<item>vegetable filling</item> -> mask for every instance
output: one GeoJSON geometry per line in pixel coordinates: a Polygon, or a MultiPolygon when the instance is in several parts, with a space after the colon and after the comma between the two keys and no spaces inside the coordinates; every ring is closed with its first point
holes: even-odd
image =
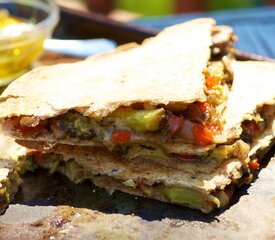
{"type": "Polygon", "coordinates": [[[205,146],[213,143],[215,137],[222,129],[223,123],[220,122],[220,117],[222,113],[224,103],[227,98],[229,86],[232,81],[229,69],[223,60],[210,62],[204,72],[206,83],[206,87],[205,91],[207,96],[207,102],[194,102],[181,111],[174,111],[167,106],[152,106],[147,110],[145,105],[139,106],[121,107],[100,121],[81,115],[78,111],[70,110],[64,114],[53,118],[37,121],[30,117],[12,117],[5,120],[4,125],[4,129],[7,133],[20,139],[26,137],[34,139],[43,136],[51,136],[56,139],[63,139],[72,138],[78,140],[89,140],[99,144],[103,144],[111,149],[118,145],[123,145],[137,142],[137,139],[144,137],[149,139],[152,134],[156,137],[164,138],[163,142],[176,141],[195,144],[199,146],[205,146]]]}

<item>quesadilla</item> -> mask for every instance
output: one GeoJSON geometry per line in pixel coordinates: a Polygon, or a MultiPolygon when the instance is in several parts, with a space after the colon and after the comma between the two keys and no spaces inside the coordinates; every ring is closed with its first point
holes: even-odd
{"type": "Polygon", "coordinates": [[[124,157],[118,152],[110,152],[101,147],[85,146],[56,145],[51,148],[45,148],[45,144],[38,142],[19,140],[19,143],[35,149],[24,156],[25,160],[40,167],[49,168],[51,173],[58,171],[64,174],[71,180],[76,183],[86,180],[91,180],[96,186],[119,190],[132,194],[190,207],[208,213],[217,208],[223,207],[229,203],[236,186],[249,183],[252,179],[251,171],[258,170],[258,152],[270,146],[275,136],[275,94],[274,89],[270,87],[273,83],[273,76],[275,72],[275,64],[263,62],[234,62],[233,67],[235,74],[234,82],[228,98],[227,107],[222,117],[226,120],[224,131],[234,133],[234,139],[229,142],[218,145],[202,158],[195,157],[183,160],[170,158],[146,146],[147,154],[153,154],[156,161],[148,161],[147,157],[143,155],[136,156],[135,160],[130,160],[124,157]]]}
{"type": "Polygon", "coordinates": [[[35,69],[14,82],[5,90],[0,99],[0,116],[3,120],[3,130],[16,139],[43,142],[50,144],[62,144],[103,147],[131,158],[139,154],[139,149],[155,148],[164,153],[166,158],[188,158],[192,155],[206,155],[208,151],[214,148],[215,144],[225,140],[217,137],[222,130],[224,123],[221,118],[226,102],[233,76],[230,63],[233,55],[232,44],[234,37],[232,30],[228,27],[216,27],[213,19],[199,19],[167,28],[154,38],[148,39],[141,45],[134,44],[125,46],[111,53],[89,58],[84,61],[72,64],[63,64],[35,69]]]}
{"type": "Polygon", "coordinates": [[[0,114],[2,129],[9,135],[15,138],[17,142],[33,150],[22,156],[23,161],[50,169],[50,172],[60,171],[76,182],[89,179],[99,186],[120,190],[134,194],[194,208],[206,213],[228,204],[235,186],[251,181],[250,169],[256,170],[258,166],[256,155],[258,149],[266,147],[274,137],[274,90],[271,76],[275,68],[272,63],[234,62],[234,50],[231,45],[235,39],[231,28],[214,26],[213,19],[199,19],[167,28],[156,37],[146,40],[142,45],[132,44],[124,46],[111,53],[88,58],[84,61],[72,64],[63,64],[35,69],[12,83],[0,97],[0,114]]]}

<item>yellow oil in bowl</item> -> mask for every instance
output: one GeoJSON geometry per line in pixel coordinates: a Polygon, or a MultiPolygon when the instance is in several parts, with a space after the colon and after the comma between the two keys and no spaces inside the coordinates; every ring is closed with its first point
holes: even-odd
{"type": "Polygon", "coordinates": [[[46,33],[41,32],[31,32],[34,26],[34,24],[29,21],[11,16],[9,14],[6,10],[0,10],[0,87],[4,86],[28,70],[33,62],[35,60],[40,56],[43,51],[43,44],[46,37],[46,33]]]}

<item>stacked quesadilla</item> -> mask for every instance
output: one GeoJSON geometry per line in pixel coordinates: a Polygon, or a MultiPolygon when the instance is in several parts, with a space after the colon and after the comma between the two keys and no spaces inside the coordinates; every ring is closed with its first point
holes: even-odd
{"type": "Polygon", "coordinates": [[[265,63],[232,63],[234,35],[229,27],[217,27],[212,19],[198,19],[190,22],[169,27],[153,38],[147,40],[141,45],[133,44],[121,47],[112,53],[101,55],[73,64],[63,64],[35,69],[11,84],[0,97],[0,115],[3,131],[14,138],[21,144],[32,149],[25,156],[25,161],[30,161],[40,166],[64,173],[73,181],[79,182],[89,178],[95,185],[109,189],[117,189],[129,193],[195,208],[207,213],[228,203],[235,186],[251,181],[250,168],[257,168],[257,162],[251,161],[258,149],[269,144],[274,135],[272,129],[274,118],[274,90],[270,76],[274,71],[274,65],[265,63]],[[266,84],[259,84],[259,79],[266,84]]]}

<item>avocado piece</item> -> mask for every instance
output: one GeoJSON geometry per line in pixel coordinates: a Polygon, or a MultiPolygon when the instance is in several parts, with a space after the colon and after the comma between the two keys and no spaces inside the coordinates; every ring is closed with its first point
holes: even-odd
{"type": "Polygon", "coordinates": [[[161,120],[165,118],[165,110],[162,108],[158,109],[152,110],[139,110],[125,109],[121,109],[117,110],[110,115],[110,116],[106,118],[113,119],[115,124],[119,126],[123,125],[124,126],[128,127],[136,131],[144,132],[145,131],[155,131],[159,130],[159,128],[161,120]]]}
{"type": "Polygon", "coordinates": [[[182,188],[178,187],[166,186],[163,184],[159,184],[156,188],[159,193],[169,202],[177,204],[187,204],[196,208],[204,208],[205,204],[209,203],[213,203],[218,207],[220,207],[220,200],[212,195],[189,189],[182,188]]]}
{"type": "Polygon", "coordinates": [[[224,146],[219,146],[215,149],[207,156],[202,160],[205,162],[212,162],[210,161],[220,162],[224,160],[229,158],[232,155],[233,147],[232,145],[222,145],[224,146]]]}
{"type": "Polygon", "coordinates": [[[203,157],[203,161],[208,163],[212,161],[213,162],[221,162],[226,159],[228,159],[232,157],[235,157],[241,160],[245,160],[247,157],[250,150],[250,146],[241,140],[239,140],[234,143],[235,144],[229,145],[221,145],[217,147],[212,151],[204,158],[203,157]]]}

